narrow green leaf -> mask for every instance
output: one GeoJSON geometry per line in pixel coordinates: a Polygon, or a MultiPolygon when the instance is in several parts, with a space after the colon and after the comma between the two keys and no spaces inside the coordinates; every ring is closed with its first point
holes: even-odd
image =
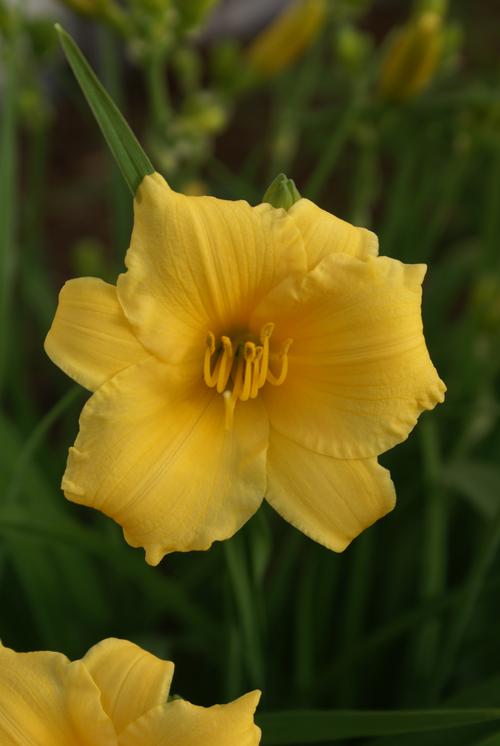
{"type": "Polygon", "coordinates": [[[11,478],[4,495],[3,505],[15,501],[23,484],[23,481],[29,470],[30,461],[45,437],[52,426],[58,419],[81,394],[81,389],[78,387],[72,387],[48,412],[42,420],[38,423],[21,449],[12,469],[11,478]]]}
{"type": "Polygon", "coordinates": [[[327,743],[343,739],[426,732],[500,720],[500,709],[484,709],[463,709],[379,711],[298,711],[267,713],[259,715],[257,721],[263,732],[263,746],[327,743]]]}
{"type": "Polygon", "coordinates": [[[0,131],[0,386],[4,383],[6,374],[8,347],[10,335],[13,276],[15,260],[14,246],[16,223],[16,188],[17,154],[16,137],[17,124],[16,117],[17,71],[18,60],[16,59],[17,47],[14,41],[6,51],[2,115],[0,131]]]}
{"type": "Polygon", "coordinates": [[[497,732],[477,742],[476,742],[475,746],[500,746],[500,732],[497,732]]]}
{"type": "Polygon", "coordinates": [[[493,519],[497,511],[500,498],[500,469],[496,464],[476,460],[465,459],[451,462],[447,467],[444,473],[444,477],[447,483],[470,502],[472,506],[487,520],[493,519]]]}
{"type": "Polygon", "coordinates": [[[99,125],[109,147],[119,167],[130,190],[134,196],[139,185],[145,176],[154,172],[154,168],[123,116],[95,74],[73,38],[57,23],[56,28],[65,54],[70,65],[99,125]]]}
{"type": "Polygon", "coordinates": [[[204,635],[209,637],[216,631],[215,626],[204,612],[201,606],[193,601],[182,586],[163,575],[151,573],[141,557],[130,553],[129,549],[121,542],[116,544],[103,540],[101,535],[91,528],[80,525],[66,517],[55,519],[52,513],[48,519],[35,510],[26,511],[18,506],[0,506],[0,541],[5,537],[13,537],[14,544],[18,537],[26,537],[46,544],[51,548],[55,543],[77,549],[91,556],[97,557],[114,566],[120,566],[124,574],[130,578],[130,582],[136,584],[147,597],[154,599],[160,608],[170,613],[188,627],[203,631],[204,635]]]}
{"type": "Polygon", "coordinates": [[[238,534],[223,544],[226,562],[240,624],[246,657],[246,663],[250,680],[252,686],[257,687],[261,686],[264,679],[264,664],[256,608],[251,579],[251,575],[246,555],[243,536],[238,534]]]}
{"type": "Polygon", "coordinates": [[[452,619],[447,631],[447,636],[436,669],[436,673],[433,683],[433,693],[437,699],[453,670],[454,664],[468,626],[472,618],[479,598],[491,566],[497,556],[500,546],[500,507],[495,517],[484,527],[482,539],[478,545],[478,549],[470,567],[466,581],[463,600],[452,619]]]}

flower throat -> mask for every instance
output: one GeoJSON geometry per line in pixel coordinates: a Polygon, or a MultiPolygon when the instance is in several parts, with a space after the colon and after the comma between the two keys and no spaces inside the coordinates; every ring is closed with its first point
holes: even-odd
{"type": "Polygon", "coordinates": [[[288,371],[288,351],[293,341],[289,338],[283,342],[277,356],[280,369],[277,374],[273,373],[270,367],[271,354],[270,349],[270,339],[274,330],[274,323],[266,323],[260,332],[260,345],[250,340],[235,343],[227,336],[221,336],[219,346],[212,331],[207,334],[203,371],[206,385],[217,390],[223,396],[225,404],[225,426],[228,431],[232,428],[235,405],[238,400],[243,401],[256,398],[260,389],[267,382],[274,386],[279,386],[285,381],[288,371]]]}

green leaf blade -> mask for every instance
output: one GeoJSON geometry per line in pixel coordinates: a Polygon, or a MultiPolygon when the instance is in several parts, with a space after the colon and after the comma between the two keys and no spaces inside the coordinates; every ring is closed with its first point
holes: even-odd
{"type": "Polygon", "coordinates": [[[500,709],[479,708],[477,709],[462,709],[379,711],[343,711],[339,710],[323,711],[296,711],[269,713],[264,713],[257,717],[257,721],[263,732],[263,746],[293,746],[297,744],[317,744],[355,738],[430,732],[436,730],[452,728],[495,721],[500,719],[500,709]]]}
{"type": "Polygon", "coordinates": [[[102,85],[73,38],[57,23],[56,28],[64,52],[85,97],[93,113],[105,139],[117,163],[132,194],[135,194],[144,177],[155,172],[154,167],[118,108],[102,85]]]}

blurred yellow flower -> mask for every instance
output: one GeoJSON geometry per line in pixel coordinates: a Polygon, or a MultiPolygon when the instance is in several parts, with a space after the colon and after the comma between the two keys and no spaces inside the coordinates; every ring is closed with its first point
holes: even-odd
{"type": "Polygon", "coordinates": [[[100,13],[106,0],[83,0],[60,0],[61,3],[80,13],[88,15],[96,15],[100,13]]]}
{"type": "Polygon", "coordinates": [[[108,639],[93,647],[80,661],[71,662],[62,654],[49,652],[17,653],[0,645],[0,743],[5,746],[138,746],[257,746],[260,741],[260,729],[254,724],[253,717],[260,695],[256,690],[229,704],[203,708],[179,699],[167,702],[174,667],[172,663],[161,660],[128,641],[108,639]]]}
{"type": "Polygon", "coordinates": [[[395,36],[387,51],[382,67],[379,84],[380,94],[385,99],[397,101],[402,101],[417,95],[428,86],[435,74],[440,61],[442,48],[442,16],[435,12],[426,12],[409,21],[395,36]]]}
{"type": "Polygon", "coordinates": [[[288,67],[292,63],[309,47],[316,37],[320,29],[326,14],[326,0],[295,0],[292,5],[288,8],[257,37],[250,46],[247,53],[247,59],[252,69],[264,77],[272,77],[288,67]]]}
{"type": "Polygon", "coordinates": [[[425,265],[409,265],[377,255],[378,243],[374,233],[352,226],[301,198],[289,210],[205,197],[189,197],[173,192],[158,173],[144,178],[136,196],[134,230],[126,261],[128,272],[119,276],[116,288],[92,277],[70,280],[62,290],[54,322],[46,340],[46,352],[67,374],[95,393],[83,408],[78,438],[70,452],[63,485],[67,499],[102,510],[122,526],[126,540],[134,547],[144,546],[148,563],[157,564],[167,552],[209,548],[213,541],[229,538],[256,512],[264,496],[279,513],[314,540],[341,552],[358,533],[393,508],[396,495],[388,472],[379,465],[375,457],[407,438],[421,411],[443,400],[445,388],[429,359],[422,331],[420,304],[425,265]]]}

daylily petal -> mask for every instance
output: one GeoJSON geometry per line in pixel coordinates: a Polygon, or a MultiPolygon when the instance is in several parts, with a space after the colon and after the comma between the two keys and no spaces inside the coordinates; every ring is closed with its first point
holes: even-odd
{"type": "Polygon", "coordinates": [[[331,254],[301,281],[286,281],[261,304],[252,322],[255,329],[270,318],[276,323],[276,340],[292,337],[294,341],[289,352],[289,370],[287,380],[280,387],[265,386],[262,391],[272,426],[281,433],[313,451],[338,458],[361,459],[379,455],[406,438],[424,409],[431,409],[444,398],[445,387],[430,360],[422,331],[421,310],[421,284],[425,271],[425,265],[409,265],[384,257],[361,260],[342,254],[331,254]]]}
{"type": "Polygon", "coordinates": [[[119,740],[120,746],[179,746],[256,746],[260,743],[261,731],[254,723],[253,716],[260,697],[260,692],[255,691],[246,695],[231,703],[207,708],[195,706],[184,700],[175,700],[162,707],[157,707],[128,727],[119,740]]]}
{"type": "Polygon", "coordinates": [[[245,402],[236,407],[234,425],[230,433],[224,429],[225,416],[223,398],[197,381],[186,380],[186,367],[167,366],[151,358],[118,374],[99,389],[86,404],[80,419],[80,431],[74,447],[70,450],[63,486],[67,499],[96,508],[110,516],[123,527],[126,540],[133,546],[145,548],[147,562],[155,565],[169,552],[208,548],[213,541],[225,539],[234,534],[259,507],[265,490],[265,462],[268,439],[268,423],[261,400],[245,402]]]}
{"type": "Polygon", "coordinates": [[[162,660],[128,641],[116,639],[107,639],[91,648],[82,661],[102,694],[101,701],[104,710],[112,721],[117,734],[122,733],[126,726],[154,707],[167,701],[169,691],[174,669],[173,663],[162,660]]]}
{"type": "Polygon", "coordinates": [[[118,301],[115,287],[96,278],[88,277],[68,281],[61,290],[56,314],[45,341],[45,350],[54,363],[73,379],[90,390],[94,390],[120,370],[145,358],[148,354],[134,335],[131,327],[125,317],[118,301]]]}
{"type": "Polygon", "coordinates": [[[272,430],[268,458],[268,486],[266,498],[282,517],[315,541],[337,552],[342,552],[358,534],[394,508],[396,496],[389,472],[378,464],[376,459],[356,460],[335,459],[311,451],[272,430]]]}
{"type": "MultiPolygon", "coordinates": [[[[101,693],[82,661],[76,661],[70,664],[66,683],[67,693],[67,702],[78,738],[78,746],[117,746],[116,731],[112,722],[104,710],[101,701],[101,693]]],[[[67,746],[65,741],[60,744],[51,742],[50,746],[67,746]]]]}
{"type": "Polygon", "coordinates": [[[118,278],[118,295],[126,315],[142,343],[152,352],[170,364],[202,349],[207,332],[212,331],[216,337],[245,328],[251,311],[262,297],[287,276],[306,269],[305,253],[301,236],[285,211],[264,204],[254,208],[242,201],[234,202],[205,197],[189,197],[173,192],[158,173],[144,178],[136,196],[134,228],[131,245],[126,258],[127,272],[118,278]]]}
{"type": "Polygon", "coordinates": [[[0,645],[0,743],[4,746],[111,746],[115,743],[114,728],[101,708],[99,692],[85,670],[72,663],[62,654],[49,652],[17,653],[0,645]],[[91,716],[83,729],[82,715],[91,716]]]}
{"type": "Polygon", "coordinates": [[[306,252],[309,270],[313,269],[320,261],[330,254],[340,252],[362,259],[378,255],[378,238],[374,233],[364,228],[356,227],[341,219],[325,211],[309,200],[303,198],[294,204],[287,213],[293,218],[303,238],[306,252]]]}

